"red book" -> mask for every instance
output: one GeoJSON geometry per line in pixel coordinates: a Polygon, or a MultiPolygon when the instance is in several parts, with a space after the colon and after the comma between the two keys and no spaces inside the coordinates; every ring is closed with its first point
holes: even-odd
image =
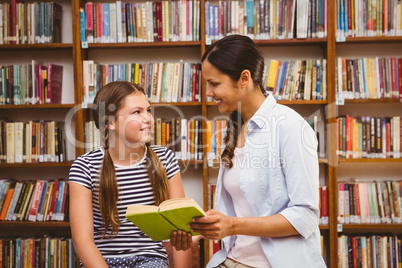
{"type": "Polygon", "coordinates": [[[396,76],[397,74],[395,68],[395,58],[393,57],[389,60],[391,60],[391,73],[392,89],[391,96],[389,97],[396,97],[396,91],[397,93],[396,85],[396,81],[397,77],[396,76]]]}
{"type": "Polygon", "coordinates": [[[357,259],[356,244],[356,237],[352,237],[352,253],[353,259],[352,257],[353,261],[353,268],[357,268],[357,259]]]}
{"type": "Polygon", "coordinates": [[[327,186],[323,186],[322,188],[321,186],[321,210],[322,220],[322,224],[328,224],[329,219],[328,218],[328,190],[327,186]]]}
{"type": "Polygon", "coordinates": [[[60,216],[61,214],[60,221],[64,221],[65,217],[65,210],[66,202],[68,194],[68,187],[69,185],[67,181],[65,184],[64,190],[63,199],[61,210],[60,216]]]}
{"type": "Polygon", "coordinates": [[[361,221],[360,204],[359,186],[359,185],[357,182],[355,185],[355,191],[356,207],[356,213],[357,223],[360,223],[361,221]]]}
{"type": "MultiPolygon", "coordinates": [[[[398,79],[399,83],[398,81],[399,89],[399,98],[402,100],[402,58],[398,58],[398,79]]],[[[398,96],[396,96],[397,97],[398,99],[398,96]]]]}
{"type": "Polygon", "coordinates": [[[50,99],[50,103],[57,104],[61,104],[62,96],[62,92],[63,70],[63,66],[53,64],[49,64],[47,68],[48,68],[48,88],[47,99],[50,99]]]}
{"type": "Polygon", "coordinates": [[[44,183],[44,181],[40,180],[39,179],[36,183],[36,185],[33,194],[33,199],[32,203],[29,213],[28,221],[36,221],[36,217],[38,212],[39,204],[41,200],[44,183]]]}
{"type": "Polygon", "coordinates": [[[10,44],[16,44],[17,42],[17,29],[16,20],[17,16],[16,9],[16,0],[11,0],[11,31],[9,32],[10,34],[10,44]]]}
{"type": "Polygon", "coordinates": [[[196,72],[197,74],[196,64],[193,64],[193,70],[192,74],[193,74],[192,84],[193,82],[192,87],[192,101],[195,102],[196,100],[196,72]]]}
{"type": "Polygon", "coordinates": [[[43,220],[47,221],[52,220],[52,217],[55,206],[55,204],[57,200],[57,195],[59,182],[57,181],[55,181],[52,188],[48,209],[46,214],[46,218],[43,220]]]}
{"type": "Polygon", "coordinates": [[[93,37],[94,33],[93,28],[93,4],[92,2],[89,2],[85,3],[85,12],[87,17],[86,18],[86,35],[88,42],[89,43],[93,43],[93,37]]]}
{"type": "Polygon", "coordinates": [[[157,20],[157,34],[158,38],[156,39],[160,42],[163,41],[162,23],[162,2],[156,2],[156,6],[157,20]]]}

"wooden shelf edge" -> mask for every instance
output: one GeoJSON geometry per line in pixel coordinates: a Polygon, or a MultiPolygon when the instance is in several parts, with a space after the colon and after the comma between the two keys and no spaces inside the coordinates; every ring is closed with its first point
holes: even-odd
{"type": "Polygon", "coordinates": [[[22,221],[0,221],[0,226],[3,227],[70,227],[70,223],[68,222],[62,221],[64,222],[58,221],[46,221],[42,222],[22,221]]]}
{"type": "Polygon", "coordinates": [[[34,104],[36,105],[26,104],[12,105],[6,104],[8,105],[0,105],[0,109],[67,109],[72,108],[76,105],[74,104],[34,104]]]}
{"type": "Polygon", "coordinates": [[[88,48],[92,49],[93,48],[127,48],[144,47],[148,48],[157,47],[184,47],[201,46],[201,41],[176,41],[174,42],[143,42],[121,43],[92,43],[88,44],[88,48]]]}
{"type": "MultiPolygon", "coordinates": [[[[309,45],[319,45],[326,44],[327,42],[327,38],[310,38],[300,39],[295,38],[291,39],[267,39],[261,40],[253,39],[254,42],[259,46],[284,46],[282,45],[288,46],[309,45]]],[[[212,43],[216,42],[218,40],[213,40],[212,43]]]]}
{"type": "Polygon", "coordinates": [[[178,160],[178,164],[181,165],[194,165],[198,164],[201,165],[203,164],[203,160],[196,160],[193,159],[189,160],[178,160]]]}
{"type": "Polygon", "coordinates": [[[47,43],[43,44],[4,44],[0,45],[0,50],[9,49],[35,49],[71,49],[73,48],[73,44],[71,43],[47,43]]]}
{"type": "Polygon", "coordinates": [[[200,106],[201,108],[202,103],[200,102],[155,102],[151,102],[151,105],[154,106],[159,106],[157,107],[164,106],[200,106]]]}
{"type": "Polygon", "coordinates": [[[16,168],[23,167],[69,167],[74,163],[70,161],[68,162],[48,162],[30,163],[0,163],[0,168],[16,168]]]}
{"type": "Polygon", "coordinates": [[[344,229],[350,230],[359,229],[359,230],[364,229],[401,229],[402,231],[402,223],[400,224],[395,223],[391,224],[343,224],[342,227],[344,229]]]}
{"type": "Polygon", "coordinates": [[[329,225],[321,225],[320,223],[319,228],[321,230],[329,230],[329,225]]]}
{"type": "Polygon", "coordinates": [[[352,159],[338,158],[338,162],[341,163],[354,163],[359,162],[363,163],[367,162],[376,163],[376,162],[381,163],[388,163],[386,162],[393,163],[397,163],[401,162],[402,164],[402,158],[366,158],[352,159]]]}
{"type": "Polygon", "coordinates": [[[395,43],[402,42],[402,36],[384,36],[380,37],[347,37],[345,40],[345,42],[337,42],[337,44],[350,43],[395,43]]]}
{"type": "Polygon", "coordinates": [[[365,103],[369,104],[378,103],[402,103],[402,99],[396,98],[388,98],[384,99],[345,99],[345,103],[351,103],[349,104],[358,103],[365,103]]]}
{"type": "MultiPolygon", "coordinates": [[[[292,101],[282,100],[277,100],[277,103],[285,105],[326,105],[328,104],[328,100],[296,100],[292,101]]],[[[216,106],[216,103],[214,102],[207,102],[206,105],[209,106],[216,106]]]]}

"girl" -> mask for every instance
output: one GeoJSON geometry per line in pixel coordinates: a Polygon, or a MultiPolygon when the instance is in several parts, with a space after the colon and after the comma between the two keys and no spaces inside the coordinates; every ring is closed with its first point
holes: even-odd
{"type": "MultiPolygon", "coordinates": [[[[69,176],[70,188],[70,220],[72,236],[76,253],[85,267],[169,267],[166,251],[161,242],[154,242],[125,217],[125,212],[128,205],[135,204],[141,204],[158,205],[166,199],[184,197],[184,191],[177,162],[172,152],[166,148],[149,145],[153,120],[149,103],[142,88],[127,82],[112,82],[100,89],[94,100],[93,118],[104,140],[104,146],[79,157],[71,167],[69,176]]],[[[171,242],[176,249],[174,253],[175,267],[191,267],[191,250],[178,252],[191,246],[191,235],[183,231],[174,232],[174,238],[171,242]]]]}
{"type": "Polygon", "coordinates": [[[313,131],[301,116],[288,107],[278,104],[271,95],[266,98],[263,84],[264,58],[258,48],[249,37],[237,35],[231,35],[212,44],[202,57],[202,72],[208,86],[206,94],[214,99],[221,113],[231,113],[231,119],[224,142],[226,146],[221,156],[221,166],[217,180],[215,210],[208,211],[206,217],[194,218],[190,228],[210,239],[223,239],[224,247],[212,257],[207,267],[272,267],[276,268],[307,267],[326,267],[320,253],[320,233],[318,223],[319,212],[318,201],[318,175],[317,141],[313,131]]]}

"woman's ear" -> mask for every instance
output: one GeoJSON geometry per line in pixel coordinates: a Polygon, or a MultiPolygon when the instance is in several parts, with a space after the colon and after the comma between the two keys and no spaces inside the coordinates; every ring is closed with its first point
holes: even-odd
{"type": "Polygon", "coordinates": [[[239,81],[242,88],[247,88],[250,84],[252,82],[251,75],[250,71],[246,69],[247,70],[243,70],[240,76],[240,77],[239,81]]]}
{"type": "Polygon", "coordinates": [[[112,120],[111,120],[107,122],[106,127],[110,130],[115,130],[115,122],[112,120]]]}

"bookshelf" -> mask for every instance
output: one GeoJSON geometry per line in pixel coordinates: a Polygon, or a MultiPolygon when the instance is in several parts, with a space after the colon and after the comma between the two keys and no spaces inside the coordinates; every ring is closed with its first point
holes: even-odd
{"type": "MultiPolygon", "coordinates": [[[[402,43],[402,36],[358,37],[347,37],[341,42],[337,42],[337,1],[327,1],[327,37],[323,38],[255,40],[267,59],[277,59],[277,54],[287,59],[308,58],[323,58],[327,60],[327,100],[311,100],[277,101],[290,106],[303,115],[308,115],[318,110],[322,117],[320,133],[320,141],[325,141],[324,156],[319,159],[320,167],[320,185],[328,185],[329,225],[319,225],[324,238],[324,256],[328,267],[338,267],[338,237],[343,234],[375,234],[384,233],[401,234],[401,224],[342,224],[342,231],[338,231],[337,186],[340,181],[348,181],[351,176],[366,176],[370,173],[380,176],[389,176],[397,178],[401,171],[402,159],[380,158],[346,159],[336,157],[336,118],[347,113],[363,115],[369,115],[373,110],[378,116],[401,115],[401,99],[345,99],[343,105],[337,105],[336,93],[337,89],[336,74],[337,57],[392,56],[402,57],[400,50],[402,43]]],[[[148,62],[149,58],[155,61],[174,61],[181,59],[198,62],[208,46],[205,34],[205,17],[200,15],[200,41],[179,41],[120,43],[89,43],[87,48],[82,48],[80,30],[80,10],[86,2],[82,0],[56,1],[63,6],[62,43],[38,44],[0,44],[0,65],[11,64],[28,64],[32,58],[45,63],[58,63],[64,66],[64,78],[62,104],[14,105],[0,105],[1,116],[17,121],[62,118],[73,108],[77,110],[70,126],[77,141],[84,142],[84,123],[90,119],[87,109],[88,105],[83,104],[83,69],[82,62],[89,59],[107,63],[148,62]]],[[[212,167],[208,167],[206,150],[203,151],[203,160],[179,161],[180,166],[187,171],[182,175],[187,195],[193,197],[206,209],[208,208],[208,184],[216,181],[218,164],[214,162],[212,167]]],[[[33,179],[39,174],[50,172],[57,177],[44,176],[49,179],[68,176],[68,170],[76,156],[82,155],[85,149],[68,144],[68,162],[56,163],[0,163],[0,171],[5,176],[25,180],[33,179]]],[[[173,105],[183,110],[188,117],[199,115],[210,119],[217,115],[215,103],[207,100],[205,90],[201,92],[201,102],[152,103],[156,116],[167,111],[166,106],[173,105]]],[[[55,233],[68,234],[69,222],[18,222],[0,221],[1,233],[24,228],[30,234],[44,232],[49,228],[55,233]]],[[[204,263],[208,263],[208,243],[204,243],[204,263]]],[[[205,14],[205,0],[200,0],[200,14],[205,14]]],[[[207,138],[203,135],[204,145],[207,138]]],[[[206,86],[202,82],[202,89],[206,86]]]]}

